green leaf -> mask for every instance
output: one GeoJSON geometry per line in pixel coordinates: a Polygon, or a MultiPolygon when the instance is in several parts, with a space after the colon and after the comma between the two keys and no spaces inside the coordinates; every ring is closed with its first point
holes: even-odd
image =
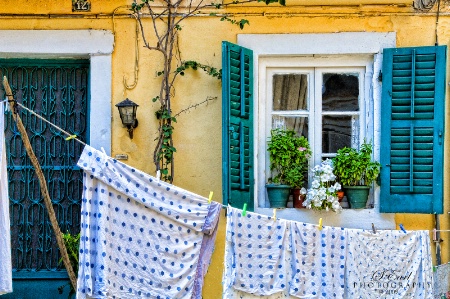
{"type": "Polygon", "coordinates": [[[249,21],[245,19],[241,19],[239,23],[240,30],[241,29],[243,29],[245,24],[248,24],[249,26],[249,21]]]}

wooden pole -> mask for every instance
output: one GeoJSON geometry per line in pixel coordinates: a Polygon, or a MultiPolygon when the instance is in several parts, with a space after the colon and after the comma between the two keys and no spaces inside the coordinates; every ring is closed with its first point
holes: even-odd
{"type": "Polygon", "coordinates": [[[19,131],[27,153],[34,168],[40,184],[41,193],[43,197],[46,208],[48,212],[49,216],[59,249],[72,286],[75,291],[77,290],[77,279],[73,270],[62,235],[52,204],[48,190],[47,183],[37,158],[30,143],[27,133],[19,115],[15,113],[14,100],[11,89],[6,76],[3,77],[3,85],[9,101],[10,109],[12,112],[13,117],[19,131]]]}

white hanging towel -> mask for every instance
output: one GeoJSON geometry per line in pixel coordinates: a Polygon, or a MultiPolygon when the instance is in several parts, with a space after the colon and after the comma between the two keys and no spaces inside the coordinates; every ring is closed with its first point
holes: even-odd
{"type": "Polygon", "coordinates": [[[3,294],[12,292],[12,274],[11,251],[10,227],[9,206],[8,185],[6,152],[4,130],[4,112],[5,102],[0,103],[0,295],[3,294]]]}
{"type": "Polygon", "coordinates": [[[211,257],[221,206],[213,201],[210,205],[207,199],[154,178],[140,171],[111,158],[87,145],[77,163],[84,171],[84,187],[81,211],[81,230],[77,298],[171,298],[201,298],[202,281],[211,257]]]}
{"type": "Polygon", "coordinates": [[[290,295],[300,298],[343,298],[344,294],[345,259],[347,242],[346,237],[346,230],[342,228],[330,227],[326,226],[320,231],[316,225],[291,221],[290,223],[291,243],[291,248],[293,255],[291,262],[292,268],[293,278],[291,282],[289,291],[290,295]]]}
{"type": "Polygon", "coordinates": [[[228,206],[226,237],[229,244],[226,264],[227,264],[224,274],[224,290],[232,286],[236,290],[257,295],[270,295],[275,293],[284,291],[287,286],[287,280],[286,253],[288,242],[287,221],[280,219],[275,220],[269,216],[260,215],[255,213],[247,212],[246,216],[242,216],[242,211],[228,206]]]}
{"type": "Polygon", "coordinates": [[[406,233],[397,230],[387,231],[379,230],[375,233],[363,230],[349,229],[348,234],[346,270],[346,286],[347,298],[391,298],[424,299],[433,298],[433,289],[432,272],[429,231],[410,231],[406,233]]]}

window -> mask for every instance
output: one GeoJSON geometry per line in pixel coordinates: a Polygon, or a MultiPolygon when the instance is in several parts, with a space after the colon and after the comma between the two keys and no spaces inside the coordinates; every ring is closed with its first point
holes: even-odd
{"type": "Polygon", "coordinates": [[[299,134],[308,138],[313,154],[310,163],[311,167],[318,164],[324,159],[334,157],[338,149],[345,146],[358,147],[365,139],[373,141],[373,110],[369,109],[372,100],[370,92],[371,79],[373,72],[373,55],[361,54],[359,55],[319,55],[299,57],[263,57],[259,59],[258,83],[260,92],[258,97],[259,125],[259,136],[258,157],[264,157],[264,161],[260,161],[258,172],[258,185],[259,197],[265,198],[264,202],[259,202],[259,207],[269,207],[264,190],[267,179],[270,175],[267,142],[262,142],[269,139],[271,129],[280,127],[292,129],[299,134]]]}
{"type": "MultiPolygon", "coordinates": [[[[361,143],[364,137],[374,142],[374,158],[379,161],[380,145],[381,83],[378,78],[381,68],[383,48],[395,47],[395,33],[380,33],[351,32],[347,33],[313,34],[248,34],[238,35],[238,45],[233,45],[224,50],[223,78],[224,130],[223,141],[224,203],[231,203],[240,208],[243,202],[252,202],[256,212],[268,215],[273,214],[266,199],[265,183],[268,175],[266,149],[267,137],[272,126],[289,126],[307,135],[314,151],[313,164],[326,157],[332,157],[340,146],[361,143]],[[246,176],[240,178],[233,175],[243,162],[243,170],[249,169],[254,176],[254,181],[250,178],[250,187],[245,187],[246,176]],[[236,114],[237,110],[244,111],[242,104],[248,105],[252,115],[236,114]],[[251,142],[254,142],[254,155],[246,156],[248,143],[252,149],[251,142]],[[238,125],[244,129],[242,135],[236,132],[238,125]],[[238,198],[237,194],[244,195],[238,203],[232,198],[238,198]],[[235,98],[236,92],[246,96],[235,98]],[[252,127],[247,121],[253,117],[252,127]],[[246,65],[252,61],[253,68],[246,65]],[[254,187],[253,194],[251,190],[252,180],[254,187]],[[254,138],[247,139],[253,132],[254,138]],[[238,181],[245,182],[239,186],[238,181]]],[[[342,214],[327,213],[327,225],[370,228],[372,222],[378,229],[395,229],[394,214],[380,214],[379,209],[380,200],[379,196],[380,188],[376,186],[373,190],[373,202],[375,209],[352,210],[347,208],[342,214]]],[[[284,209],[277,213],[282,218],[314,223],[318,221],[316,213],[305,209],[284,209]]]]}
{"type": "MultiPolygon", "coordinates": [[[[271,129],[280,127],[294,130],[300,135],[307,137],[310,142],[313,153],[312,164],[317,164],[324,159],[333,157],[339,148],[346,146],[357,147],[365,134],[361,121],[364,116],[364,83],[365,67],[313,68],[301,68],[302,60],[289,61],[288,64],[299,64],[295,67],[284,68],[277,65],[277,61],[271,63],[270,59],[260,60],[267,73],[267,82],[260,82],[267,87],[265,95],[261,94],[259,104],[266,106],[267,114],[265,121],[266,132],[265,139],[269,138],[271,129]]],[[[268,166],[265,170],[268,174],[268,166]]]]}

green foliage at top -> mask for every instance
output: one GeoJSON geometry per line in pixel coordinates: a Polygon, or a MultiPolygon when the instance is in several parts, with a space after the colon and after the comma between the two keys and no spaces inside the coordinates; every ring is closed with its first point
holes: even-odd
{"type": "Polygon", "coordinates": [[[270,160],[270,169],[274,176],[268,181],[278,184],[285,184],[290,186],[293,188],[300,188],[304,186],[305,176],[308,170],[308,161],[311,154],[310,146],[308,140],[303,136],[298,136],[295,131],[283,129],[273,129],[271,132],[271,136],[268,142],[268,149],[270,160]]]}
{"type": "Polygon", "coordinates": [[[376,180],[380,172],[380,163],[372,160],[372,145],[367,143],[363,143],[359,151],[357,149],[346,147],[339,149],[336,156],[333,160],[334,169],[334,173],[337,177],[337,179],[343,186],[369,186],[375,180],[376,180]]]}

